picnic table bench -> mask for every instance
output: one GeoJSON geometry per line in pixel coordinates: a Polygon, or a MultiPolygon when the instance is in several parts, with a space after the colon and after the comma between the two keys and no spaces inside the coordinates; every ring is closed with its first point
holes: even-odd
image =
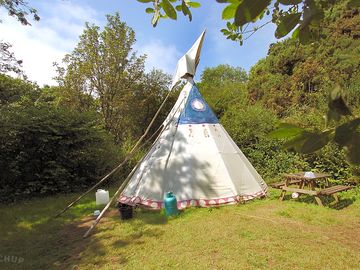
{"type": "Polygon", "coordinates": [[[301,194],[306,194],[314,197],[319,206],[323,206],[320,196],[322,195],[329,196],[333,196],[335,200],[334,204],[335,203],[339,203],[339,199],[336,193],[340,192],[354,188],[354,186],[337,185],[333,186],[328,186],[327,179],[331,175],[320,173],[314,173],[314,177],[306,177],[303,172],[300,173],[284,174],[285,180],[284,182],[277,183],[272,185],[273,187],[283,189],[280,196],[280,200],[283,200],[286,192],[290,192],[294,193],[295,192],[301,194]],[[316,180],[321,180],[325,181],[326,187],[318,190],[315,189],[317,185],[316,180]],[[296,187],[292,187],[289,185],[299,185],[296,187]],[[308,189],[304,188],[308,185],[308,189]]]}
{"type": "MultiPolygon", "coordinates": [[[[283,182],[279,182],[275,183],[269,185],[274,188],[280,189],[287,184],[286,183],[285,181],[281,181],[283,182]]],[[[302,181],[300,180],[291,180],[288,184],[289,185],[298,184],[302,181]]]]}

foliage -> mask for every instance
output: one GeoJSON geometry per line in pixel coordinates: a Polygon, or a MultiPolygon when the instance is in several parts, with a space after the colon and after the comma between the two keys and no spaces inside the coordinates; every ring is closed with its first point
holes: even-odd
{"type": "Polygon", "coordinates": [[[311,153],[320,150],[331,141],[333,141],[341,147],[345,148],[347,153],[347,157],[350,163],[356,164],[360,165],[360,118],[356,117],[353,117],[345,122],[339,123],[341,116],[347,116],[352,114],[346,105],[337,89],[334,90],[330,96],[329,107],[327,118],[328,121],[334,120],[338,124],[334,127],[328,126],[323,131],[317,130],[311,131],[295,126],[287,124],[283,124],[275,131],[270,135],[274,138],[289,139],[285,144],[285,147],[294,149],[300,153],[311,153]]]}
{"type": "Polygon", "coordinates": [[[119,13],[114,16],[107,15],[107,24],[102,32],[98,26],[87,24],[78,44],[72,53],[67,55],[63,60],[66,65],[66,69],[58,68],[59,75],[58,80],[60,84],[68,94],[71,107],[87,111],[92,110],[99,110],[103,117],[106,129],[112,132],[119,141],[122,136],[121,131],[125,129],[125,126],[118,127],[118,124],[122,124],[120,120],[127,109],[128,102],[133,96],[132,87],[142,78],[144,70],[144,57],[138,58],[132,50],[132,47],[135,41],[135,32],[124,23],[120,21],[119,13]],[[93,97],[97,97],[96,101],[93,97]]]}
{"type": "Polygon", "coordinates": [[[27,16],[31,15],[35,21],[39,21],[40,19],[39,15],[37,14],[37,10],[29,6],[27,1],[21,0],[0,0],[0,6],[4,7],[8,12],[9,16],[12,16],[16,18],[21,24],[26,25],[31,25],[27,17],[27,16]]]}
{"type": "MultiPolygon", "coordinates": [[[[57,65],[59,86],[41,88],[30,82],[0,74],[0,143],[0,161],[1,197],[8,200],[17,200],[27,197],[41,196],[65,192],[79,191],[91,185],[116,164],[132,147],[135,141],[141,136],[168,92],[170,76],[158,70],[153,70],[148,73],[144,72],[144,56],[139,57],[131,50],[136,38],[133,30],[120,21],[119,15],[107,16],[108,23],[102,32],[96,25],[87,25],[78,45],[73,52],[65,57],[66,68],[57,65]]],[[[160,126],[176,99],[177,91],[174,91],[150,131],[150,135],[160,126]]],[[[147,148],[143,148],[115,177],[123,178],[147,148]]]]}
{"type": "Polygon", "coordinates": [[[19,112],[18,108],[1,108],[0,154],[1,180],[0,198],[10,200],[27,196],[46,195],[79,190],[90,185],[109,169],[109,165],[114,165],[116,160],[110,137],[96,124],[96,117],[86,114],[81,114],[62,109],[55,109],[48,106],[22,108],[19,112]]]}
{"type": "Polygon", "coordinates": [[[98,26],[87,24],[78,44],[72,53],[67,55],[64,59],[65,68],[58,66],[58,79],[62,93],[62,101],[70,108],[81,111],[100,111],[106,129],[114,135],[116,143],[120,143],[130,137],[139,137],[147,126],[166,93],[170,82],[170,77],[162,72],[154,70],[146,75],[144,68],[145,56],[137,56],[132,48],[135,42],[135,34],[133,30],[120,20],[119,14],[107,15],[107,23],[102,31],[98,26]]]}
{"type": "Polygon", "coordinates": [[[175,20],[177,19],[177,13],[183,13],[184,16],[188,16],[188,17],[191,22],[192,18],[191,8],[197,8],[201,6],[201,3],[185,0],[137,0],[138,2],[145,3],[152,3],[152,7],[146,8],[145,12],[149,14],[153,14],[151,22],[155,28],[159,20],[163,18],[169,18],[175,20]],[[179,5],[174,6],[176,3],[179,5]]]}
{"type": "Polygon", "coordinates": [[[11,49],[12,45],[6,42],[4,42],[0,41],[0,73],[6,73],[13,72],[16,74],[25,76],[24,75],[22,69],[22,60],[17,60],[13,52],[11,52],[10,47],[11,49]]]}
{"type": "Polygon", "coordinates": [[[318,152],[320,153],[313,153],[309,155],[304,156],[305,161],[309,163],[311,167],[310,168],[315,171],[324,172],[331,174],[332,178],[337,179],[344,181],[348,181],[352,175],[351,169],[346,161],[346,152],[337,145],[332,143],[329,143],[318,152]]]}
{"type": "MultiPolygon", "coordinates": [[[[251,37],[254,33],[267,24],[272,23],[276,25],[275,37],[279,39],[288,35],[293,31],[292,37],[304,44],[308,44],[322,36],[318,33],[324,21],[324,12],[336,5],[337,1],[332,0],[328,1],[320,0],[278,0],[274,1],[266,0],[217,0],[218,3],[227,4],[222,13],[222,19],[227,21],[226,28],[221,29],[221,31],[227,39],[239,42],[242,46],[243,41],[251,37]],[[258,21],[263,23],[259,26],[254,23],[258,21]],[[253,29],[249,30],[249,25],[253,25],[253,29]]],[[[137,0],[141,3],[153,3],[153,8],[147,8],[145,12],[153,14],[152,25],[156,26],[160,18],[170,18],[176,21],[177,17],[176,11],[181,12],[191,20],[192,16],[189,7],[200,7],[199,3],[192,2],[184,0],[137,0]],[[179,1],[181,4],[174,7],[179,1]],[[160,13],[164,11],[165,14],[160,13]]],[[[360,5],[358,0],[348,0],[343,2],[349,9],[357,9],[360,5]]]]}
{"type": "Polygon", "coordinates": [[[25,81],[21,79],[15,79],[3,74],[0,74],[0,106],[8,105],[12,104],[12,106],[19,105],[17,106],[28,104],[34,103],[40,94],[40,90],[38,86],[29,82],[25,81]]]}
{"type": "Polygon", "coordinates": [[[230,83],[243,84],[247,82],[248,77],[246,72],[243,68],[239,67],[233,67],[227,64],[222,64],[212,68],[205,68],[201,76],[202,87],[210,86],[217,87],[221,86],[221,84],[226,83],[230,83]]]}
{"type": "Polygon", "coordinates": [[[316,44],[304,45],[298,45],[293,39],[272,45],[269,50],[268,57],[261,61],[253,67],[250,73],[248,86],[249,96],[253,102],[261,102],[268,108],[273,109],[286,123],[297,124],[301,127],[306,127],[304,120],[311,118],[302,114],[311,114],[313,118],[311,125],[312,129],[297,129],[298,133],[294,134],[289,132],[295,128],[286,125],[280,126],[277,134],[273,134],[276,138],[289,139],[284,146],[288,148],[292,148],[301,153],[310,153],[322,149],[329,141],[334,141],[346,149],[348,160],[352,163],[356,164],[360,163],[359,144],[359,133],[357,129],[357,116],[353,112],[358,111],[359,103],[353,102],[354,107],[350,110],[345,99],[347,95],[346,90],[351,89],[356,92],[357,85],[350,82],[357,82],[359,64],[357,60],[359,53],[358,49],[360,45],[355,24],[360,18],[359,14],[348,9],[341,3],[334,6],[334,10],[324,12],[324,24],[321,34],[327,37],[316,44]],[[314,115],[326,115],[326,121],[314,115]],[[294,122],[295,118],[300,121],[294,122]]]}
{"type": "Polygon", "coordinates": [[[289,152],[283,150],[279,141],[269,138],[268,133],[273,130],[278,120],[275,115],[258,104],[252,106],[248,106],[244,104],[238,104],[230,106],[221,119],[221,122],[232,138],[264,179],[268,182],[272,182],[276,180],[281,173],[292,171],[304,170],[308,165],[299,155],[289,152]]]}
{"type": "Polygon", "coordinates": [[[262,139],[266,138],[268,133],[273,129],[277,122],[276,116],[270,112],[259,105],[248,106],[240,103],[229,107],[221,119],[221,121],[225,128],[236,143],[241,149],[258,143],[262,139]]]}
{"type": "MultiPolygon", "coordinates": [[[[27,1],[21,0],[0,0],[0,7],[4,8],[8,11],[8,15],[16,18],[21,24],[26,25],[31,25],[27,17],[28,15],[32,15],[35,21],[41,20],[37,13],[36,9],[29,6],[27,1]]],[[[26,76],[22,70],[22,60],[18,60],[10,49],[13,46],[7,42],[0,41],[0,73],[13,73],[17,74],[26,79],[26,76]]],[[[0,23],[2,22],[0,19],[0,23]]]]}
{"type": "MultiPolygon", "coordinates": [[[[101,127],[97,113],[79,113],[60,106],[56,107],[49,98],[42,97],[42,90],[35,85],[18,79],[14,79],[5,75],[0,75],[0,81],[0,196],[1,200],[15,200],[27,197],[50,195],[55,193],[75,191],[89,186],[115,164],[121,154],[115,152],[117,148],[112,144],[113,138],[101,127]]],[[[51,91],[47,90],[49,96],[51,91]]]]}
{"type": "Polygon", "coordinates": [[[245,86],[247,80],[247,76],[246,71],[239,67],[232,67],[228,65],[220,65],[212,68],[206,68],[201,75],[201,82],[198,84],[201,91],[207,102],[217,115],[220,118],[230,105],[236,102],[237,103],[247,100],[247,96],[245,86]]]}
{"type": "Polygon", "coordinates": [[[235,68],[225,65],[220,66],[205,69],[201,77],[201,83],[199,83],[199,87],[206,100],[212,108],[217,114],[225,128],[235,142],[244,153],[257,170],[264,178],[268,182],[273,182],[279,177],[280,173],[305,169],[309,165],[299,155],[283,150],[278,140],[269,138],[268,133],[273,130],[278,122],[277,116],[271,111],[263,107],[260,103],[251,105],[246,89],[247,75],[241,68],[235,68]]]}

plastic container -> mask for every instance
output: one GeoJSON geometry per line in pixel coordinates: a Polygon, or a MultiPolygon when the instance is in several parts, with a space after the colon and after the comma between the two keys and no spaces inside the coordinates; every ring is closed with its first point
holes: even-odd
{"type": "Polygon", "coordinates": [[[121,219],[124,220],[125,220],[133,218],[133,207],[129,205],[125,204],[123,204],[119,203],[118,206],[119,211],[121,219]]]}
{"type": "Polygon", "coordinates": [[[310,171],[309,172],[305,172],[304,175],[304,177],[309,178],[315,178],[316,177],[314,173],[310,171]]]}
{"type": "Polygon", "coordinates": [[[98,189],[95,195],[96,195],[96,205],[98,205],[107,204],[109,201],[110,200],[109,195],[109,191],[104,190],[102,189],[98,189]]]}
{"type": "Polygon", "coordinates": [[[167,216],[171,216],[176,215],[180,212],[179,211],[177,207],[177,200],[175,196],[172,192],[167,192],[164,199],[165,211],[167,216]]]}

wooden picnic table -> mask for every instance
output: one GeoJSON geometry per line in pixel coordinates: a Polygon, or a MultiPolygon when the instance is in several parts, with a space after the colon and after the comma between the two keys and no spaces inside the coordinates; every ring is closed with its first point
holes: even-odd
{"type": "Polygon", "coordinates": [[[353,186],[348,186],[338,185],[329,187],[327,179],[331,176],[330,174],[318,173],[314,173],[314,177],[306,177],[304,172],[300,172],[298,173],[284,174],[285,182],[273,184],[273,187],[283,189],[280,196],[280,200],[283,200],[285,195],[287,191],[294,193],[295,192],[301,194],[305,194],[313,196],[318,204],[323,207],[323,204],[320,198],[320,195],[329,195],[327,196],[333,195],[336,204],[339,200],[336,193],[353,188],[353,186]],[[316,190],[317,185],[317,181],[324,181],[324,189],[316,190]],[[295,185],[297,187],[292,187],[291,185],[295,185]]]}

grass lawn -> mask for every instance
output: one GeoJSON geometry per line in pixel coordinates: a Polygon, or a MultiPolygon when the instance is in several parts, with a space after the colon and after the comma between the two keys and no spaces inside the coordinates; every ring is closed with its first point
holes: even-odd
{"type": "Polygon", "coordinates": [[[208,209],[202,208],[185,210],[179,217],[167,219],[162,213],[137,210],[134,219],[124,222],[119,219],[117,209],[112,209],[100,223],[92,236],[86,239],[81,238],[93,219],[91,214],[96,208],[93,194],[85,199],[62,217],[57,219],[49,219],[78,194],[33,200],[12,205],[0,205],[1,227],[0,250],[0,269],[360,269],[360,188],[342,193],[340,205],[336,208],[321,208],[309,199],[278,201],[278,191],[271,190],[269,198],[250,202],[242,205],[208,209]],[[15,262],[4,262],[5,256],[11,256],[15,262]]]}

